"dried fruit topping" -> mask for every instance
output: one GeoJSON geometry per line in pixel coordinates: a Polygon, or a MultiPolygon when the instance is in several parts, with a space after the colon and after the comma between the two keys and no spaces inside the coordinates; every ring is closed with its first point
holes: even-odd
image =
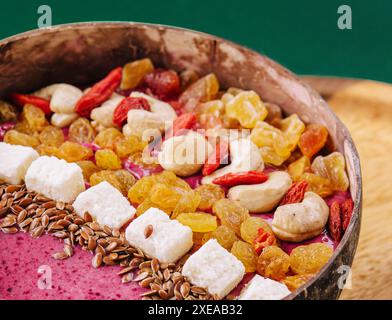
{"type": "Polygon", "coordinates": [[[251,133],[251,139],[258,147],[263,148],[269,148],[269,152],[273,153],[283,159],[279,164],[272,163],[272,164],[279,165],[285,161],[289,157],[292,150],[292,146],[290,145],[286,136],[280,129],[276,128],[265,122],[259,121],[254,128],[251,133]]]}
{"type": "Polygon", "coordinates": [[[217,229],[217,221],[216,216],[210,215],[212,214],[195,212],[193,213],[183,213],[179,214],[176,218],[180,223],[191,228],[193,232],[200,232],[202,233],[211,232],[217,229]]]}
{"type": "Polygon", "coordinates": [[[127,195],[129,190],[136,182],[136,178],[130,173],[126,170],[122,169],[118,169],[120,170],[114,170],[113,173],[120,185],[120,190],[125,196],[127,195]]]}
{"type": "Polygon", "coordinates": [[[113,118],[113,123],[120,127],[124,124],[127,119],[127,115],[129,110],[134,109],[141,109],[145,110],[150,111],[150,106],[148,102],[145,98],[139,97],[125,97],[119,104],[114,111],[113,118]]]}
{"type": "Polygon", "coordinates": [[[102,169],[112,169],[112,170],[121,168],[121,162],[119,158],[112,150],[108,149],[104,149],[102,150],[98,150],[95,154],[95,158],[97,166],[102,169]]]}
{"type": "Polygon", "coordinates": [[[51,113],[50,106],[50,101],[33,95],[21,94],[14,93],[10,95],[10,97],[11,101],[15,104],[20,107],[24,107],[27,104],[33,105],[43,111],[45,115],[49,115],[51,113]]]}
{"type": "Polygon", "coordinates": [[[195,125],[197,119],[195,114],[193,113],[185,113],[175,119],[171,128],[167,131],[165,135],[165,139],[169,139],[171,137],[179,135],[184,134],[195,125]]]}
{"type": "MultiPolygon", "coordinates": [[[[215,75],[211,73],[199,79],[188,87],[185,91],[182,92],[179,99],[180,103],[185,104],[191,101],[196,102],[205,102],[214,99],[217,94],[219,90],[219,84],[218,80],[215,75]]],[[[196,104],[193,105],[196,106],[196,104]]]]}
{"type": "Polygon", "coordinates": [[[164,171],[161,173],[144,177],[139,180],[129,189],[128,196],[129,200],[135,205],[139,205],[138,209],[138,213],[141,214],[151,206],[159,208],[168,213],[177,215],[181,213],[195,211],[200,203],[200,195],[193,191],[185,181],[177,177],[173,172],[168,171],[164,171]]]}
{"type": "Polygon", "coordinates": [[[297,114],[293,114],[288,117],[280,121],[280,128],[283,132],[286,137],[286,139],[289,143],[290,152],[291,151],[293,151],[296,147],[299,141],[301,135],[304,131],[305,129],[305,125],[300,119],[297,114]]]}
{"type": "Polygon", "coordinates": [[[30,104],[26,104],[23,108],[23,111],[21,116],[22,118],[22,122],[24,121],[28,127],[31,131],[32,132],[40,132],[49,124],[45,116],[45,113],[39,108],[35,106],[30,104]]]}
{"type": "Polygon", "coordinates": [[[90,148],[86,147],[74,142],[66,141],[59,148],[58,152],[58,156],[68,162],[75,162],[89,159],[93,156],[93,152],[90,148]]]}
{"type": "Polygon", "coordinates": [[[354,205],[353,201],[350,197],[350,199],[346,199],[341,205],[341,213],[342,227],[344,231],[346,230],[350,222],[353,211],[354,205]]]}
{"type": "Polygon", "coordinates": [[[301,181],[299,182],[293,183],[279,204],[282,205],[295,203],[299,203],[303,201],[305,193],[308,187],[308,183],[305,181],[301,181]]]}
{"type": "Polygon", "coordinates": [[[312,278],[315,276],[312,274],[304,274],[302,275],[297,275],[289,276],[283,279],[283,283],[287,286],[290,291],[294,291],[303,285],[307,282],[312,278]]]}
{"type": "Polygon", "coordinates": [[[129,63],[124,66],[122,74],[122,78],[120,88],[122,90],[127,90],[136,88],[141,82],[145,75],[153,71],[154,67],[150,59],[146,58],[144,59],[137,60],[129,63]]]}
{"type": "Polygon", "coordinates": [[[199,113],[197,116],[197,122],[196,127],[199,128],[207,130],[212,129],[217,129],[222,127],[223,125],[222,121],[219,116],[207,113],[199,113]]]}
{"type": "Polygon", "coordinates": [[[234,231],[231,229],[225,226],[218,226],[215,231],[211,233],[207,236],[203,237],[203,241],[204,243],[210,239],[211,238],[212,238],[216,239],[221,246],[230,251],[234,243],[238,240],[239,240],[234,231]]]}
{"type": "Polygon", "coordinates": [[[99,133],[96,137],[94,141],[94,142],[102,148],[115,150],[115,148],[116,142],[121,139],[125,137],[124,136],[118,129],[114,128],[107,128],[99,133]]]}
{"type": "Polygon", "coordinates": [[[263,219],[259,217],[248,217],[241,225],[240,230],[241,238],[245,241],[253,245],[255,241],[259,234],[259,229],[262,229],[272,234],[272,230],[268,222],[263,219]]]}
{"type": "Polygon", "coordinates": [[[104,170],[94,173],[90,176],[90,182],[91,186],[93,186],[105,181],[109,183],[114,187],[118,189],[121,193],[122,191],[122,186],[117,177],[114,171],[110,170],[104,170]]]}
{"type": "Polygon", "coordinates": [[[17,121],[18,117],[18,115],[17,108],[14,106],[4,101],[0,100],[0,122],[2,125],[6,122],[13,122],[17,121]]]}
{"type": "Polygon", "coordinates": [[[69,140],[73,142],[84,143],[90,143],[94,141],[95,135],[95,131],[88,120],[85,118],[79,118],[76,120],[70,125],[69,130],[69,140]]]}
{"type": "Polygon", "coordinates": [[[245,268],[245,272],[252,272],[256,271],[257,260],[257,256],[252,246],[244,241],[239,240],[233,243],[231,250],[231,253],[239,259],[243,264],[245,268]]]}
{"type": "Polygon", "coordinates": [[[222,185],[220,186],[230,187],[238,185],[244,185],[257,184],[262,183],[268,180],[268,175],[260,171],[248,171],[246,172],[229,173],[214,179],[213,182],[215,184],[222,185]]]}
{"type": "Polygon", "coordinates": [[[310,124],[305,131],[301,136],[298,144],[300,149],[303,154],[309,158],[311,158],[321,150],[324,146],[327,141],[328,136],[328,132],[327,128],[321,125],[314,124],[310,124]]]}
{"type": "Polygon", "coordinates": [[[166,100],[174,97],[178,95],[180,91],[180,81],[179,77],[176,72],[172,70],[168,70],[156,69],[144,77],[144,82],[154,95],[161,99],[166,100]]]}
{"type": "Polygon", "coordinates": [[[267,110],[260,98],[254,91],[242,91],[235,96],[226,103],[225,106],[226,115],[239,121],[240,124],[245,128],[254,128],[259,121],[263,121],[267,115],[267,110]]]}
{"type": "Polygon", "coordinates": [[[308,274],[313,274],[318,272],[328,261],[332,257],[333,251],[331,247],[326,244],[322,243],[311,243],[313,244],[299,246],[293,249],[290,255],[290,264],[291,268],[294,273],[303,275],[308,274]]]}
{"type": "Polygon", "coordinates": [[[329,232],[333,240],[338,241],[340,241],[342,236],[342,231],[341,212],[339,202],[335,201],[331,204],[330,208],[330,212],[328,226],[329,232]]]}
{"type": "Polygon", "coordinates": [[[107,100],[108,100],[115,90],[120,84],[121,79],[122,75],[122,68],[118,67],[110,72],[106,77],[97,83],[92,87],[80,98],[75,107],[75,111],[80,115],[84,117],[89,117],[92,110],[100,105],[107,100]]]}
{"type": "Polygon", "coordinates": [[[39,139],[34,136],[22,133],[15,130],[10,130],[5,133],[4,138],[4,142],[11,144],[32,147],[37,147],[39,144],[39,139]]]}
{"type": "Polygon", "coordinates": [[[249,211],[238,203],[234,201],[227,199],[221,199],[214,203],[213,208],[213,213],[219,217],[221,224],[230,228],[238,235],[240,235],[240,227],[243,222],[249,217],[249,211]]]}
{"type": "Polygon", "coordinates": [[[272,125],[279,124],[282,119],[282,112],[281,108],[277,105],[272,103],[264,103],[265,106],[267,110],[267,117],[263,120],[272,125]]]}
{"type": "Polygon", "coordinates": [[[277,243],[277,241],[273,233],[267,231],[262,228],[258,228],[258,234],[253,243],[254,245],[254,249],[257,254],[260,254],[263,250],[265,248],[269,246],[273,245],[277,243]]]}
{"type": "Polygon", "coordinates": [[[306,172],[302,175],[300,180],[305,181],[308,183],[308,187],[307,191],[310,191],[315,193],[324,198],[332,194],[333,192],[332,186],[330,180],[326,178],[324,178],[312,173],[311,173],[306,172]]]}
{"type": "Polygon", "coordinates": [[[309,158],[306,156],[302,156],[302,157],[291,163],[288,167],[288,172],[293,180],[294,181],[296,182],[300,180],[302,176],[305,172],[310,170],[310,166],[311,166],[309,158]]]}
{"type": "Polygon", "coordinates": [[[349,185],[348,178],[345,169],[345,161],[344,156],[338,152],[334,152],[329,155],[324,157],[320,156],[316,157],[312,163],[311,167],[313,172],[318,175],[325,178],[329,179],[331,182],[333,190],[338,191],[346,191],[349,185]]]}
{"type": "Polygon", "coordinates": [[[209,175],[217,169],[218,169],[221,164],[226,160],[228,160],[229,150],[229,144],[227,140],[225,139],[219,139],[219,140],[216,144],[214,152],[209,156],[206,162],[203,167],[202,172],[203,176],[205,176],[209,175]]]}
{"type": "Polygon", "coordinates": [[[56,147],[42,144],[38,146],[34,149],[40,154],[38,155],[45,156],[52,156],[59,157],[58,152],[59,152],[57,147],[56,147]]]}
{"type": "Polygon", "coordinates": [[[251,139],[257,146],[261,148],[261,152],[264,160],[267,163],[279,166],[290,157],[291,153],[296,147],[300,137],[300,136],[305,128],[304,124],[295,113],[289,117],[279,122],[280,129],[276,128],[268,123],[261,121],[257,122],[256,126],[251,133],[251,139]]]}
{"type": "Polygon", "coordinates": [[[130,156],[128,155],[134,154],[138,152],[142,152],[146,148],[148,144],[139,137],[134,135],[129,135],[131,136],[126,136],[117,140],[115,143],[115,151],[116,153],[120,158],[124,158],[130,156]]]}
{"type": "Polygon", "coordinates": [[[261,275],[265,277],[273,279],[277,281],[284,279],[289,271],[290,265],[290,258],[288,254],[286,254],[280,247],[273,245],[265,248],[261,253],[258,259],[257,264],[257,272],[261,275]]]}
{"type": "Polygon", "coordinates": [[[201,197],[198,193],[193,190],[187,192],[185,192],[174,208],[171,216],[172,218],[176,218],[180,213],[186,213],[195,212],[199,206],[200,205],[201,197]]]}
{"type": "Polygon", "coordinates": [[[101,170],[94,164],[94,162],[87,160],[82,160],[84,161],[79,161],[76,163],[82,170],[83,175],[86,182],[89,182],[91,175],[101,170]]]}
{"type": "Polygon", "coordinates": [[[62,130],[56,127],[52,126],[46,126],[41,132],[39,136],[39,139],[42,144],[48,146],[59,147],[64,141],[64,135],[62,130]]]}
{"type": "Polygon", "coordinates": [[[225,198],[225,192],[220,186],[211,184],[204,184],[206,185],[201,185],[196,188],[195,191],[197,193],[201,196],[201,199],[199,204],[198,209],[199,210],[207,212],[210,212],[214,203],[219,200],[225,198]]]}

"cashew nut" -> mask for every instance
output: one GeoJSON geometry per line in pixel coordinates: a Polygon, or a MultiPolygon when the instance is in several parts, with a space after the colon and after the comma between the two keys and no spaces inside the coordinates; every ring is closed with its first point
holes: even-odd
{"type": "Polygon", "coordinates": [[[224,175],[230,173],[249,171],[258,169],[259,170],[263,170],[264,166],[259,150],[255,144],[249,139],[245,138],[230,141],[230,146],[229,144],[230,151],[231,163],[223,168],[217,170],[210,175],[203,177],[201,184],[212,184],[212,181],[216,178],[224,175]]]}
{"type": "Polygon", "coordinates": [[[124,98],[123,96],[114,93],[109,100],[105,101],[100,107],[93,109],[91,113],[92,125],[97,131],[101,131],[104,129],[111,127],[115,127],[115,124],[113,122],[113,117],[115,109],[124,98]]]}
{"type": "Polygon", "coordinates": [[[151,111],[137,109],[133,109],[128,112],[127,117],[127,124],[123,127],[123,131],[124,135],[136,135],[142,137],[146,130],[152,129],[157,131],[163,132],[172,125],[173,121],[177,116],[173,108],[167,103],[154,98],[143,93],[137,92],[133,92],[129,97],[134,97],[145,98],[149,103],[151,111]]]}
{"type": "Polygon", "coordinates": [[[205,162],[208,156],[213,150],[213,148],[210,144],[204,137],[204,136],[194,131],[189,131],[186,135],[175,136],[168,139],[162,144],[162,149],[158,155],[158,162],[164,169],[172,171],[177,175],[185,177],[190,176],[198,172],[205,162]]]}
{"type": "Polygon", "coordinates": [[[289,174],[283,171],[276,171],[270,173],[267,181],[261,184],[249,185],[240,185],[230,188],[228,192],[228,198],[232,200],[237,200],[243,206],[247,208],[250,212],[259,213],[268,212],[274,209],[292,184],[292,181],[289,174]]]}
{"type": "Polygon", "coordinates": [[[80,116],[76,113],[71,113],[67,114],[63,113],[54,113],[51,118],[51,124],[57,127],[62,128],[69,126],[72,122],[78,118],[80,116]]]}
{"type": "Polygon", "coordinates": [[[83,93],[80,89],[74,86],[68,84],[62,83],[54,84],[43,88],[35,93],[37,95],[43,98],[50,100],[50,108],[53,112],[58,113],[64,113],[66,114],[73,113],[76,104],[81,97],[82,97],[83,93]]]}
{"type": "Polygon", "coordinates": [[[139,92],[132,92],[130,96],[130,97],[134,97],[145,98],[148,102],[149,103],[151,112],[159,115],[160,119],[171,122],[178,117],[175,111],[171,106],[171,105],[163,101],[154,98],[146,94],[139,92]]]}
{"type": "Polygon", "coordinates": [[[56,83],[58,84],[53,84],[42,88],[34,92],[33,95],[34,95],[47,100],[50,100],[55,91],[62,86],[62,83],[56,83]]]}
{"type": "Polygon", "coordinates": [[[273,231],[278,238],[286,241],[299,242],[312,238],[320,234],[323,230],[328,220],[329,214],[329,209],[323,198],[312,192],[306,192],[305,195],[304,200],[300,203],[289,204],[281,206],[276,209],[272,223],[272,227],[273,231]]]}

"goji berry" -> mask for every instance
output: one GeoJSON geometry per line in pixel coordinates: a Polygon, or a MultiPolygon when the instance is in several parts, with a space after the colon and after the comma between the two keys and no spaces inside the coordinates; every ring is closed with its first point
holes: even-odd
{"type": "Polygon", "coordinates": [[[275,237],[273,234],[266,231],[263,228],[259,228],[258,231],[258,236],[255,238],[254,243],[254,248],[257,254],[260,255],[263,249],[274,244],[276,241],[275,237]]]}
{"type": "Polygon", "coordinates": [[[113,123],[121,127],[126,120],[127,118],[128,111],[132,109],[139,109],[150,110],[150,106],[148,102],[145,98],[127,97],[122,100],[116,108],[113,115],[113,123]]]}
{"type": "Polygon", "coordinates": [[[337,241],[341,241],[340,240],[342,236],[342,228],[341,213],[341,209],[338,201],[334,201],[331,205],[328,226],[329,232],[333,240],[337,241]]]}
{"type": "Polygon", "coordinates": [[[214,179],[212,183],[217,184],[223,186],[229,187],[237,185],[243,185],[256,184],[265,182],[268,178],[268,177],[264,172],[258,171],[246,171],[248,172],[230,173],[229,173],[214,179]]]}
{"type": "Polygon", "coordinates": [[[175,96],[180,92],[180,81],[178,76],[176,72],[172,70],[168,70],[156,69],[144,77],[144,83],[147,87],[151,89],[152,93],[159,98],[165,100],[175,96]]]}
{"type": "Polygon", "coordinates": [[[344,231],[346,230],[350,222],[353,210],[354,204],[352,199],[350,198],[351,199],[346,199],[341,205],[341,213],[342,227],[344,231]]]}
{"type": "Polygon", "coordinates": [[[216,143],[216,146],[214,151],[208,158],[202,170],[203,177],[209,175],[217,169],[221,164],[224,159],[228,157],[229,151],[229,145],[227,141],[222,139],[216,143]]]}
{"type": "Polygon", "coordinates": [[[76,105],[75,110],[77,113],[84,117],[89,117],[92,110],[99,106],[109,98],[120,84],[122,75],[122,68],[118,67],[110,72],[106,77],[97,83],[85,94],[80,98],[76,105]]]}
{"type": "Polygon", "coordinates": [[[302,202],[304,198],[304,195],[308,187],[308,182],[304,181],[300,181],[291,185],[287,192],[279,204],[282,205],[302,202]]]}
{"type": "Polygon", "coordinates": [[[22,107],[26,104],[31,104],[41,109],[45,114],[45,115],[49,115],[51,113],[50,106],[50,101],[39,97],[37,96],[25,94],[20,94],[14,93],[10,95],[10,97],[11,101],[15,104],[20,107],[22,107]]]}
{"type": "Polygon", "coordinates": [[[171,128],[167,131],[165,135],[165,139],[167,139],[173,136],[179,135],[185,131],[185,130],[190,129],[195,125],[197,119],[195,114],[193,113],[184,113],[175,119],[171,128]]]}

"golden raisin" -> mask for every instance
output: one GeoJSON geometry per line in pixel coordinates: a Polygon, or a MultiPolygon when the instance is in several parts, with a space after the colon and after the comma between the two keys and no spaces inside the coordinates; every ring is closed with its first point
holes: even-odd
{"type": "Polygon", "coordinates": [[[248,217],[247,219],[243,221],[240,227],[240,234],[243,240],[253,245],[255,240],[258,235],[258,230],[261,228],[266,231],[272,234],[272,230],[268,222],[263,219],[259,217],[248,217]]]}
{"type": "Polygon", "coordinates": [[[290,259],[289,255],[285,253],[282,249],[276,246],[269,246],[264,248],[259,257],[257,263],[257,272],[261,275],[265,277],[273,279],[279,281],[283,279],[289,271],[290,265],[290,259]]]}
{"type": "Polygon", "coordinates": [[[8,131],[7,131],[4,137],[4,142],[11,144],[25,146],[32,147],[36,147],[40,144],[38,139],[34,136],[22,133],[15,130],[10,130],[8,131]]]}
{"type": "Polygon", "coordinates": [[[115,148],[115,144],[116,142],[124,137],[123,135],[118,129],[114,128],[107,128],[102,131],[96,136],[94,142],[102,148],[106,149],[110,149],[114,150],[115,148]]]}
{"type": "Polygon", "coordinates": [[[333,249],[326,244],[322,243],[311,243],[313,244],[299,246],[293,249],[290,255],[290,266],[294,273],[299,274],[308,274],[317,273],[328,261],[331,257],[333,253],[333,249]]]}
{"type": "Polygon", "coordinates": [[[67,161],[68,162],[75,162],[90,159],[93,155],[93,153],[91,149],[74,142],[66,141],[59,148],[59,154],[58,152],[59,157],[67,161]]]}
{"type": "Polygon", "coordinates": [[[284,278],[283,283],[287,286],[290,291],[294,291],[303,285],[308,281],[314,277],[314,275],[312,274],[302,274],[304,275],[300,275],[286,276],[288,277],[284,278]]]}
{"type": "Polygon", "coordinates": [[[83,143],[90,143],[94,141],[95,135],[95,131],[93,127],[91,125],[88,119],[84,118],[79,118],[76,120],[70,125],[69,130],[69,140],[74,142],[83,143]]]}
{"type": "Polygon", "coordinates": [[[84,180],[88,182],[90,179],[91,175],[101,170],[91,161],[87,160],[82,160],[84,161],[78,161],[77,164],[82,170],[83,176],[84,176],[84,180]]]}
{"type": "Polygon", "coordinates": [[[245,271],[248,272],[252,272],[256,271],[257,260],[257,256],[253,248],[253,246],[248,243],[247,243],[243,241],[239,240],[235,242],[234,243],[231,249],[231,253],[235,256],[242,262],[245,267],[245,271]]]}
{"type": "Polygon", "coordinates": [[[227,199],[220,199],[214,203],[213,208],[213,213],[219,217],[221,224],[230,228],[238,235],[240,235],[240,227],[243,221],[245,221],[249,216],[249,211],[238,203],[234,201],[227,199]]]}
{"type": "Polygon", "coordinates": [[[48,126],[43,129],[39,135],[40,142],[45,145],[49,146],[58,147],[64,142],[64,136],[63,131],[59,128],[52,126],[48,126]]]}
{"type": "Polygon", "coordinates": [[[205,236],[204,242],[208,241],[211,237],[212,238],[216,239],[219,244],[223,247],[228,250],[232,250],[231,249],[234,243],[238,240],[239,240],[233,230],[225,226],[219,226],[215,231],[209,234],[209,236],[205,236]]]}
{"type": "Polygon", "coordinates": [[[121,162],[119,158],[112,150],[108,149],[104,149],[102,150],[98,150],[95,154],[95,158],[97,166],[102,169],[113,169],[113,170],[122,168],[121,167],[121,162]]]}
{"type": "Polygon", "coordinates": [[[220,199],[226,198],[225,197],[225,193],[224,191],[220,186],[212,184],[205,184],[197,187],[195,190],[201,197],[200,203],[198,209],[202,211],[209,211],[211,210],[214,203],[220,199]]]}

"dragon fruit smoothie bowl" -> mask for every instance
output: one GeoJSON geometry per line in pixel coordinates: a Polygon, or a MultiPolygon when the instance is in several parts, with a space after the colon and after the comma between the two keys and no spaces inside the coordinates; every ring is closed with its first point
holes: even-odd
{"type": "Polygon", "coordinates": [[[284,68],[264,56],[220,38],[194,31],[158,25],[135,23],[81,23],[36,30],[0,41],[0,141],[0,226],[0,299],[336,299],[342,289],[338,284],[340,266],[351,266],[359,235],[362,194],[359,158],[348,131],[317,93],[284,68]],[[178,157],[193,149],[195,155],[190,162],[182,162],[178,157]]]}

